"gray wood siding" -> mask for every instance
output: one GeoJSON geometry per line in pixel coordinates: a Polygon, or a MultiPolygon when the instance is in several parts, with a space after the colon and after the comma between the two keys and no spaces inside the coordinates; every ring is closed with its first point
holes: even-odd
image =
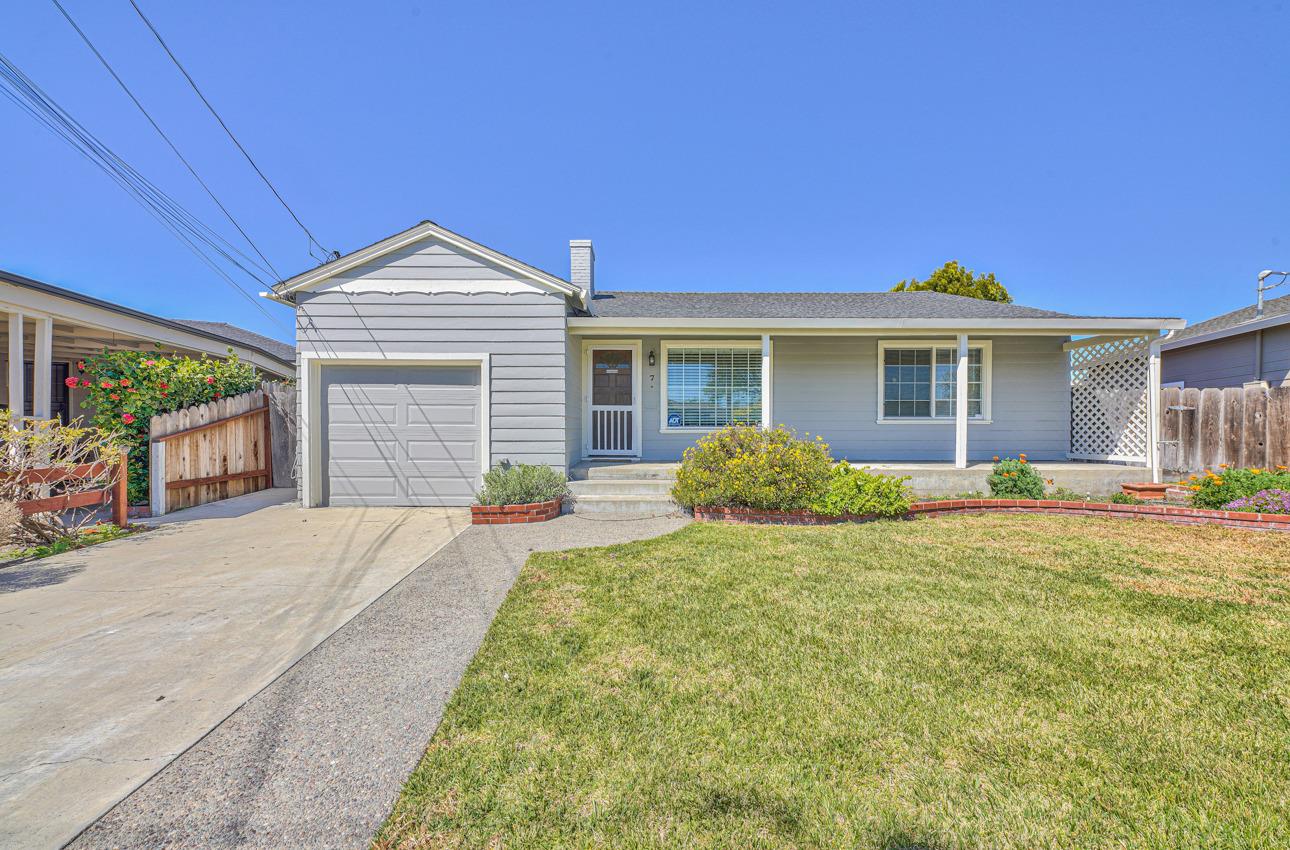
{"type": "Polygon", "coordinates": [[[297,339],[300,352],[360,353],[374,351],[428,355],[448,353],[484,352],[491,354],[491,463],[503,461],[541,463],[565,470],[568,453],[566,443],[566,307],[564,297],[537,292],[513,294],[405,293],[348,293],[332,290],[302,295],[297,311],[297,339]]]}
{"type": "MultiPolygon", "coordinates": [[[[836,456],[858,461],[953,461],[954,424],[878,424],[878,337],[844,336],[784,337],[773,337],[773,422],[825,437],[836,456]]],[[[1070,402],[1068,357],[1061,347],[1068,337],[979,337],[992,341],[992,423],[969,426],[969,457],[975,461],[1024,451],[1035,460],[1066,460],[1069,444],[1070,402]]],[[[655,351],[657,366],[643,366],[642,437],[643,460],[673,461],[702,434],[667,432],[661,429],[662,340],[685,340],[685,336],[642,337],[642,358],[655,351]]],[[[581,417],[580,407],[569,415],[581,417]]]]}
{"type": "Polygon", "coordinates": [[[514,280],[514,274],[481,259],[459,253],[454,249],[432,239],[427,239],[336,275],[334,279],[339,282],[368,279],[437,281],[442,280],[514,280]]]}
{"type": "MultiPolygon", "coordinates": [[[[774,421],[822,437],[831,444],[834,455],[856,461],[953,461],[954,452],[954,422],[931,424],[878,424],[878,337],[787,337],[774,340],[773,411],[774,421]]],[[[976,461],[1025,451],[1034,460],[1065,460],[1069,446],[1070,401],[1068,357],[1061,347],[1068,337],[976,337],[993,342],[991,424],[969,424],[968,457],[976,461]]]]}
{"type": "Polygon", "coordinates": [[[566,408],[567,412],[566,429],[566,453],[570,467],[575,464],[583,457],[583,434],[582,430],[583,412],[582,386],[583,378],[582,337],[569,336],[567,340],[566,361],[566,408]]]}
{"type": "MultiPolygon", "coordinates": [[[[1162,382],[1183,381],[1186,387],[1207,388],[1239,387],[1255,378],[1257,334],[1251,332],[1162,353],[1162,382]]],[[[1290,385],[1290,326],[1284,325],[1263,330],[1263,369],[1260,377],[1272,386],[1290,385]]]]}

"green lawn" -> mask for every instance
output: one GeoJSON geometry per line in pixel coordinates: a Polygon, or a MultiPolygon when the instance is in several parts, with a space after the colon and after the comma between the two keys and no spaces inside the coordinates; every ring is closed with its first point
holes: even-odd
{"type": "Polygon", "coordinates": [[[1290,535],[1100,519],[987,515],[823,528],[754,528],[696,524],[663,538],[618,547],[533,556],[507,599],[422,760],[376,841],[376,847],[508,847],[1215,848],[1290,847],[1290,535]]]}

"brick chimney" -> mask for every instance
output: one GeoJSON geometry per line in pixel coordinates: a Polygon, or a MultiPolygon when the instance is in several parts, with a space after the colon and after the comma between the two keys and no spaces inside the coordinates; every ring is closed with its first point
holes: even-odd
{"type": "Polygon", "coordinates": [[[594,269],[595,255],[592,240],[570,240],[570,282],[584,291],[586,301],[589,306],[594,294],[594,269]]]}

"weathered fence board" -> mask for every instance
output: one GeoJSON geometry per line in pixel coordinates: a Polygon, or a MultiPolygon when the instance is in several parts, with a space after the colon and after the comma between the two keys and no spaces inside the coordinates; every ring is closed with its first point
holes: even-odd
{"type": "MultiPolygon", "coordinates": [[[[259,390],[152,417],[150,429],[152,443],[151,468],[152,511],[155,515],[246,494],[274,486],[293,486],[290,456],[294,442],[294,422],[274,414],[286,389],[282,385],[266,383],[259,390]],[[276,455],[288,454],[285,475],[276,455]],[[275,442],[284,447],[275,452],[275,442]]],[[[294,406],[294,390],[288,402],[294,406]]]]}
{"type": "Polygon", "coordinates": [[[1192,473],[1218,468],[1221,464],[1263,468],[1290,466],[1290,387],[1269,388],[1250,387],[1246,388],[1164,389],[1161,395],[1161,463],[1165,473],[1192,473]]]}

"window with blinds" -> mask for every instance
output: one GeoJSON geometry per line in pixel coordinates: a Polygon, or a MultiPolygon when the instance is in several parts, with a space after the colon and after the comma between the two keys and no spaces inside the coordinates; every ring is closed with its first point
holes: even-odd
{"type": "Polygon", "coordinates": [[[704,347],[669,347],[665,350],[666,386],[665,428],[717,428],[733,424],[761,424],[762,361],[760,347],[704,347]]]}

